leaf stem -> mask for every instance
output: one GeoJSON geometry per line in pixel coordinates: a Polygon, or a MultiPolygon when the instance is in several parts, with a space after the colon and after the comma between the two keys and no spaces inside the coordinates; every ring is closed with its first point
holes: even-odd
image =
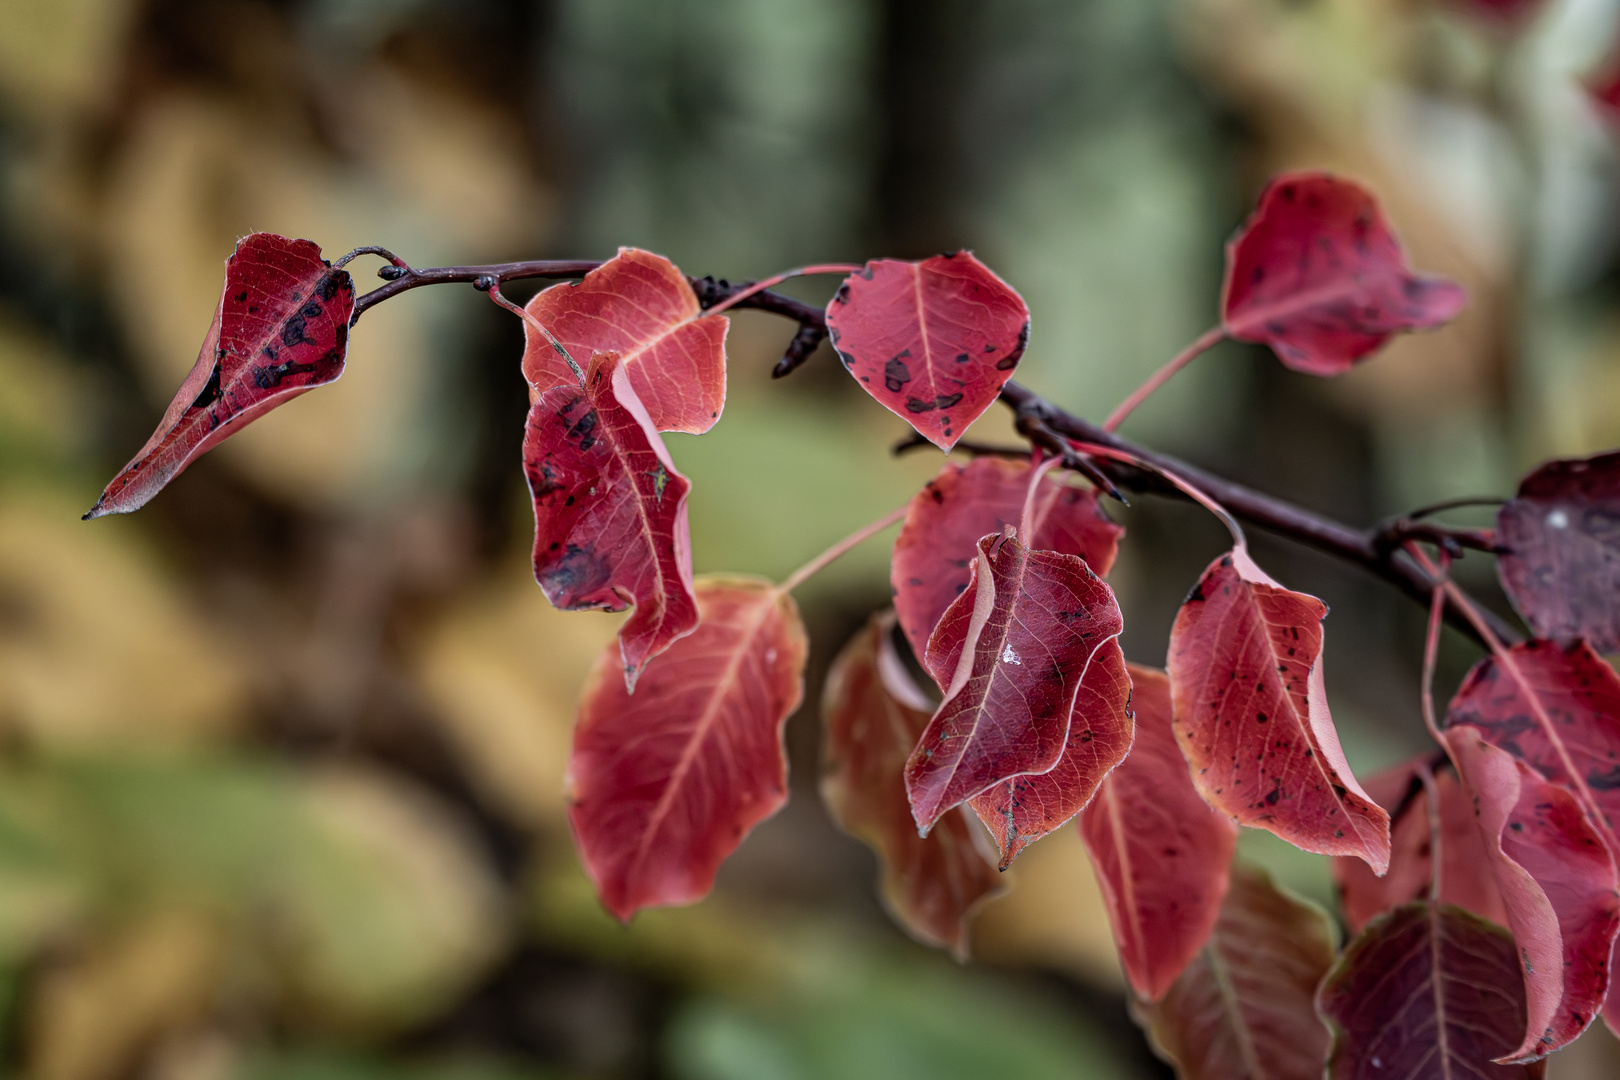
{"type": "Polygon", "coordinates": [[[1232,514],[1221,504],[1183,477],[1160,465],[1114,447],[1071,440],[1071,445],[1082,453],[1126,463],[1158,475],[1219,518],[1228,530],[1234,542],[1234,547],[1246,551],[1246,537],[1240,525],[1232,514]]]}
{"type": "Polygon", "coordinates": [[[553,333],[524,308],[508,300],[501,294],[498,281],[492,275],[481,278],[474,282],[474,287],[486,292],[495,303],[517,315],[546,339],[555,351],[568,365],[583,387],[586,377],[580,366],[553,333]]]}
{"type": "Polygon", "coordinates": [[[854,264],[834,264],[810,265],[789,270],[746,286],[702,312],[702,317],[720,313],[755,295],[791,278],[805,275],[835,273],[846,275],[860,271],[864,267],[854,264]]]}
{"type": "Polygon", "coordinates": [[[778,587],[779,593],[790,593],[815,574],[866,540],[901,520],[905,515],[910,505],[909,501],[880,518],[859,529],[837,542],[792,573],[778,587]]]}
{"type": "Polygon", "coordinates": [[[1038,489],[1042,480],[1051,469],[1062,462],[1062,457],[1049,457],[1044,460],[1037,460],[1028,484],[1020,520],[1019,537],[1026,546],[1033,547],[1033,518],[1038,489]]]}
{"type": "Polygon", "coordinates": [[[1226,338],[1227,333],[1224,324],[1207,330],[1177,355],[1158,369],[1123,401],[1113,411],[1104,422],[1103,429],[1109,432],[1114,432],[1130,414],[1174,375],[1204,352],[1226,338]]]}
{"type": "Polygon", "coordinates": [[[1441,895],[1443,863],[1443,829],[1438,786],[1429,761],[1419,761],[1417,771],[1422,783],[1426,799],[1430,834],[1430,848],[1431,870],[1428,898],[1431,904],[1439,901],[1441,895]]]}

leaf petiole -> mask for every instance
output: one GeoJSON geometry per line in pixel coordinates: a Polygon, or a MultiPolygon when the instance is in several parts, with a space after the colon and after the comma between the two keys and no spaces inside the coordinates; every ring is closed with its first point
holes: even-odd
{"type": "Polygon", "coordinates": [[[1227,337],[1226,325],[1220,324],[1203,333],[1181,352],[1157,370],[1112,411],[1102,426],[1105,431],[1114,432],[1128,416],[1175,374],[1207,350],[1227,337]]]}
{"type": "Polygon", "coordinates": [[[756,294],[794,277],[818,274],[851,274],[863,269],[862,265],[833,263],[809,265],[788,270],[749,285],[700,313],[700,317],[705,317],[723,312],[756,294]]]}
{"type": "Polygon", "coordinates": [[[567,364],[582,386],[585,381],[584,372],[567,350],[550,330],[525,309],[508,300],[501,294],[498,279],[493,275],[485,275],[474,281],[474,287],[487,293],[496,304],[516,314],[546,339],[555,351],[567,364]]]}
{"type": "Polygon", "coordinates": [[[854,532],[837,542],[792,573],[777,588],[778,593],[789,594],[815,574],[869,538],[899,522],[906,514],[910,506],[908,502],[854,532]]]}
{"type": "Polygon", "coordinates": [[[1223,522],[1233,539],[1235,548],[1246,552],[1246,537],[1240,525],[1229,511],[1212,497],[1176,473],[1118,448],[1073,440],[1069,440],[1072,448],[1084,454],[1122,462],[1158,475],[1216,516],[1223,522]]]}

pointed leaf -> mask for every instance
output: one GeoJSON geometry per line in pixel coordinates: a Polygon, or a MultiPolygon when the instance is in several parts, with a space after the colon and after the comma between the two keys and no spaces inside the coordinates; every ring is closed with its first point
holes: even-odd
{"type": "MultiPolygon", "coordinates": [[[[621,248],[617,256],[586,275],[581,282],[555,285],[535,295],[526,310],[552,332],[582,368],[594,352],[618,352],[633,387],[657,430],[702,433],[714,425],[724,407],[726,384],[725,342],[730,321],[724,315],[702,316],[699,300],[685,277],[667,258],[634,248],[621,248]]],[[[569,367],[541,335],[525,323],[526,344],[522,370],[536,393],[578,382],[569,367]]]]}
{"type": "Polygon", "coordinates": [[[1390,850],[1388,815],[1362,791],[1345,760],[1326,702],[1322,671],[1323,618],[1327,608],[1316,598],[1284,589],[1261,571],[1241,547],[1214,561],[1186,599],[1172,628],[1168,661],[1177,736],[1203,798],[1241,823],[1265,829],[1307,851],[1361,857],[1380,875],[1387,869],[1390,850]]]}
{"type": "Polygon", "coordinates": [[[1503,1054],[1505,1060],[1533,1060],[1564,1046],[1584,1031],[1601,1009],[1609,987],[1608,963],[1620,918],[1615,864],[1602,836],[1586,818],[1575,796],[1484,740],[1477,729],[1462,724],[1446,731],[1447,742],[1476,810],[1480,832],[1486,841],[1488,860],[1503,899],[1521,959],[1527,1006],[1527,1025],[1521,1045],[1503,1054]]]}
{"type": "Polygon", "coordinates": [[[940,448],[949,450],[967,429],[994,401],[1024,353],[1029,331],[1029,311],[1022,297],[967,251],[913,262],[877,259],[846,279],[826,311],[830,339],[848,370],[872,396],[940,448]]]}
{"type": "Polygon", "coordinates": [[[1228,873],[1238,831],[1229,821],[1206,804],[1196,791],[1172,728],[1169,682],[1165,673],[1133,664],[1129,666],[1136,737],[1129,757],[1103,781],[1096,797],[1079,818],[1079,830],[1096,870],[1125,972],[1138,997],[1157,1001],[1203,947],[1213,929],[1228,885],[1228,873]]]}
{"type": "Polygon", "coordinates": [[[676,642],[645,671],[639,692],[631,696],[618,676],[620,667],[611,647],[598,661],[583,695],[568,768],[569,818],[581,857],[605,907],[623,921],[642,908],[690,903],[708,894],[718,867],[754,825],[775,813],[786,800],[786,760],[782,743],[782,725],[800,703],[807,641],[795,603],[767,581],[707,577],[697,582],[696,595],[702,618],[696,631],[676,642]]]}
{"type": "Polygon", "coordinates": [[[1334,934],[1326,912],[1276,887],[1264,872],[1240,864],[1233,865],[1229,889],[1209,941],[1158,1003],[1135,1002],[1137,1021],[1147,1028],[1160,1055],[1175,1065],[1181,1080],[1315,1080],[1320,1077],[1330,1035],[1313,1009],[1313,994],[1334,959],[1334,934]]]}
{"type": "Polygon", "coordinates": [[[354,298],[352,278],[345,270],[333,269],[313,242],[256,232],[242,239],[226,262],[225,280],[219,305],[196,362],[149,441],[107,487],[85,519],[138,510],[196,458],[271,409],[342,375],[354,298]]]}
{"type": "Polygon", "coordinates": [[[1262,194],[1256,211],[1228,247],[1222,307],[1225,328],[1234,338],[1270,345],[1287,368],[1320,376],[1336,376],[1381,347],[1394,332],[1437,326],[1453,318],[1467,302],[1463,288],[1449,281],[1412,274],[1404,251],[1389,229],[1373,196],[1358,184],[1322,173],[1288,173],[1275,178],[1262,194]]]}
{"type": "Polygon", "coordinates": [[[1317,1001],[1322,1014],[1333,1028],[1333,1047],[1327,1074],[1330,1080],[1462,1080],[1540,1080],[1546,1064],[1493,1065],[1493,1059],[1514,1048],[1524,1027],[1526,1011],[1514,942],[1507,932],[1455,906],[1425,902],[1411,903],[1372,922],[1349,946],[1323,984],[1317,1001]]]}
{"type": "Polygon", "coordinates": [[[1076,693],[1065,748],[1056,765],[1044,773],[1019,775],[986,788],[968,802],[998,846],[1000,869],[1006,869],[1025,847],[1058,829],[1091,804],[1100,784],[1129,752],[1133,724],[1131,708],[1131,682],[1117,639],[1108,639],[1097,649],[1076,693]]]}
{"type": "MultiPolygon", "coordinates": [[[[1368,778],[1364,788],[1375,802],[1390,809],[1392,820],[1392,852],[1388,874],[1377,877],[1363,860],[1353,857],[1334,857],[1332,867],[1339,889],[1345,922],[1352,932],[1358,932],[1377,916],[1428,895],[1432,876],[1432,843],[1427,798],[1416,768],[1421,759],[1414,759],[1368,778]]],[[[1473,801],[1449,766],[1434,773],[1440,800],[1442,847],[1441,901],[1457,905],[1491,922],[1505,925],[1508,916],[1490,868],[1491,860],[1475,817],[1473,801]]]]}
{"type": "Polygon", "coordinates": [[[893,646],[894,612],[880,612],[844,647],[829,671],[823,701],[826,771],[821,784],[822,794],[839,826],[877,851],[882,863],[882,893],[887,910],[912,936],[928,944],[949,948],[960,958],[967,957],[967,921],[983,902],[1002,891],[1002,879],[980,848],[971,823],[963,814],[948,814],[927,837],[919,836],[907,799],[903,773],[905,763],[929,719],[931,710],[915,708],[916,689],[902,698],[888,688],[910,678],[893,646]]]}
{"type": "Polygon", "coordinates": [[[1498,558],[1498,571],[1505,590],[1536,635],[1564,642],[1585,636],[1599,653],[1620,653],[1620,451],[1583,459],[1551,461],[1533,472],[1521,483],[1517,496],[1499,510],[1497,541],[1508,550],[1498,558]]]}
{"type": "MultiPolygon", "coordinates": [[[[1122,620],[1111,589],[1075,556],[1027,549],[1011,532],[980,539],[971,586],[948,608],[930,642],[924,664],[948,692],[908,760],[905,773],[908,794],[918,826],[928,830],[946,810],[1015,775],[1051,771],[1065,751],[1076,697],[1095,652],[1121,632],[1122,620]]],[[[1083,781],[1090,790],[1129,750],[1132,730],[1127,716],[1087,718],[1098,772],[1083,781]]]]}
{"type": "Polygon", "coordinates": [[[645,663],[695,627],[699,616],[693,595],[687,500],[690,483],[675,470],[663,443],[640,404],[615,353],[593,356],[583,388],[573,383],[542,392],[529,409],[523,458],[536,516],[534,574],[549,600],[559,609],[621,611],[633,603],[636,610],[619,632],[625,682],[632,690],[645,663]]]}
{"type": "MultiPolygon", "coordinates": [[[[967,587],[979,538],[1019,524],[1029,483],[1030,463],[982,456],[965,465],[949,462],[912,500],[894,548],[891,579],[900,624],[917,656],[924,656],[929,637],[944,611],[967,587]]],[[[1032,523],[1031,546],[1081,557],[1098,577],[1108,575],[1124,530],[1107,518],[1093,490],[1069,485],[1048,473],[1038,489],[1032,523]]]]}

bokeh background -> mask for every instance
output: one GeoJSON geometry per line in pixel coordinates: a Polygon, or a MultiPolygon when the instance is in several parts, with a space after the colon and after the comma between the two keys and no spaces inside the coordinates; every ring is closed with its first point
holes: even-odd
{"type": "MultiPolygon", "coordinates": [[[[138,516],[79,522],[103,484],[143,441],[197,353],[234,239],[256,229],[314,238],[329,254],[384,243],[416,265],[610,255],[621,243],[662,251],[689,272],[744,280],[808,262],[972,248],[1030,300],[1035,332],[1019,378],[1094,420],[1215,317],[1223,243],[1276,169],[1329,167],[1374,186],[1419,266],[1463,280],[1474,303],[1451,328],[1408,338],[1331,384],[1288,373],[1258,349],[1220,346],[1130,420],[1129,434],[1358,525],[1447,496],[1505,494],[1538,459],[1620,445],[1620,203],[1615,128],[1583,91],[1620,39],[1616,0],[323,0],[0,0],[0,1073],[38,1080],[408,1080],[958,1078],[1141,1080],[1168,1076],[1130,1022],[1097,889],[1072,829],[1030,848],[974,928],[975,961],[963,966],[910,942],[881,912],[870,853],[834,829],[819,801],[818,687],[830,655],[887,596],[884,543],[869,544],[801,592],[814,646],[807,705],[790,723],[791,804],[747,839],[705,904],[616,924],[596,906],[563,821],[562,779],[577,686],[616,620],[551,611],[526,567],[531,524],[517,458],[525,403],[518,322],[466,287],[417,290],[367,315],[341,382],[268,417],[198,463],[138,516]]],[[[745,311],[732,328],[730,406],[714,433],[668,440],[689,476],[696,568],[779,575],[909,496],[940,464],[935,454],[888,455],[904,428],[843,377],[825,350],[785,383],[767,377],[793,328],[745,311]]],[[[1274,575],[1330,602],[1328,690],[1352,763],[1366,772],[1423,749],[1416,690],[1423,613],[1366,575],[1260,537],[1256,554],[1274,575]]],[[[1130,530],[1116,575],[1131,659],[1158,665],[1178,599],[1224,542],[1219,526],[1188,506],[1146,499],[1112,511],[1130,530]]],[[[1302,894],[1333,904],[1326,862],[1252,833],[1242,847],[1302,894]]],[[[1620,1075],[1616,1042],[1599,1029],[1552,1062],[1554,1080],[1620,1075]]],[[[1448,639],[1443,693],[1475,655],[1448,639]]],[[[1487,559],[1461,570],[1501,610],[1487,559]]],[[[816,301],[833,287],[824,279],[789,286],[816,301]]],[[[975,435],[1009,438],[1000,410],[975,435]]]]}

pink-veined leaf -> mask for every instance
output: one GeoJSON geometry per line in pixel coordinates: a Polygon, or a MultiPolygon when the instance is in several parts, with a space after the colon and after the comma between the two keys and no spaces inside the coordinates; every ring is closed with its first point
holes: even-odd
{"type": "MultiPolygon", "coordinates": [[[[1339,890],[1345,922],[1352,932],[1358,932],[1379,915],[1427,896],[1432,877],[1432,842],[1427,797],[1417,771],[1418,759],[1378,773],[1364,781],[1364,788],[1376,803],[1390,809],[1392,850],[1388,873],[1379,878],[1360,857],[1334,857],[1331,865],[1339,890]]],[[[1440,803],[1442,866],[1440,899],[1501,925],[1507,923],[1507,914],[1490,868],[1491,860],[1475,816],[1473,802],[1453,770],[1437,769],[1434,777],[1440,803]]]]}
{"type": "Polygon", "coordinates": [[[1326,174],[1309,172],[1278,175],[1262,193],[1257,210],[1228,246],[1222,305],[1223,325],[1233,338],[1269,345],[1287,368],[1320,376],[1337,376],[1380,347],[1396,332],[1437,326],[1453,318],[1467,302],[1463,288],[1449,281],[1414,274],[1372,195],[1358,184],[1326,174]]]}
{"type": "MultiPolygon", "coordinates": [[[[1122,630],[1121,616],[1111,589],[1076,556],[1030,550],[1010,531],[978,542],[971,586],[947,609],[930,641],[924,665],[948,691],[905,766],[907,793],[918,825],[926,832],[945,811],[1016,775],[1051,771],[1066,749],[1076,697],[1095,653],[1122,630]]],[[[1133,733],[1127,714],[1080,718],[1100,771],[1082,779],[1091,790],[1128,751],[1133,733]]]]}
{"type": "Polygon", "coordinates": [[[1522,961],[1528,1021],[1521,1045],[1502,1054],[1503,1061],[1535,1060],[1570,1043],[1588,1027],[1603,1006],[1609,985],[1608,964],[1620,918],[1620,897],[1616,893],[1616,867],[1605,841],[1585,815],[1574,793],[1541,777],[1526,764],[1484,740],[1478,730],[1462,724],[1445,732],[1449,748],[1474,804],[1490,862],[1522,961]]]}
{"type": "MultiPolygon", "coordinates": [[[[891,582],[901,626],[918,657],[925,655],[928,639],[944,611],[966,589],[979,538],[1019,524],[1032,469],[1028,462],[982,456],[964,465],[950,461],[912,500],[893,551],[891,582]]],[[[1033,508],[1030,546],[1082,557],[1097,576],[1107,576],[1124,530],[1106,517],[1093,490],[1067,484],[1049,473],[1041,482],[1033,508]]]]}
{"type": "Polygon", "coordinates": [[[967,922],[980,905],[1001,891],[1002,880],[983,850],[974,826],[964,813],[946,815],[927,837],[919,836],[907,798],[903,774],[906,760],[931,716],[932,708],[916,688],[890,640],[896,618],[891,610],[877,614],[843,649],[830,667],[823,699],[826,771],[821,784],[822,794],[839,826],[877,851],[882,863],[882,897],[890,913],[911,935],[928,944],[948,948],[960,958],[967,956],[967,922]]]}
{"type": "Polygon", "coordinates": [[[584,690],[568,768],[569,818],[582,859],[604,906],[624,922],[643,908],[690,903],[708,894],[720,863],[733,852],[753,826],[776,812],[786,800],[786,760],[782,742],[782,726],[801,700],[807,641],[795,603],[771,583],[757,579],[703,578],[695,585],[701,620],[696,631],[678,641],[645,670],[637,693],[626,691],[612,647],[601,656],[584,690]]]}
{"type": "Polygon", "coordinates": [[[993,403],[1022,356],[1029,336],[1029,311],[1021,296],[967,251],[915,261],[876,259],[846,279],[826,311],[830,340],[848,370],[872,396],[940,448],[949,450],[969,427],[993,403]]]}
{"type": "Polygon", "coordinates": [[[85,519],[138,510],[196,458],[271,409],[311,389],[336,380],[343,372],[354,294],[351,276],[323,259],[316,243],[256,232],[240,240],[228,260],[220,302],[196,362],[148,442],[114,478],[85,519]]]}
{"type": "MultiPolygon", "coordinates": [[[[702,316],[699,300],[684,275],[665,257],[633,248],[621,248],[617,256],[586,275],[581,282],[560,284],[541,291],[525,309],[548,329],[582,367],[594,352],[618,352],[633,387],[657,430],[702,433],[714,425],[724,406],[726,386],[725,342],[730,321],[723,315],[702,316]]],[[[535,396],[555,386],[573,385],[578,381],[565,362],[534,328],[525,323],[526,345],[522,368],[535,396]]]]}
{"type": "Polygon", "coordinates": [[[1322,670],[1324,604],[1316,598],[1285,589],[1268,577],[1240,546],[1212,563],[1184,602],[1172,627],[1168,659],[1176,734],[1202,797],[1243,825],[1262,828],[1309,852],[1362,857],[1378,874],[1387,871],[1390,851],[1389,816],[1360,788],[1345,759],[1327,706],[1322,670]]]}
{"type": "Polygon", "coordinates": [[[1006,869],[1025,847],[1063,826],[1092,802],[1100,783],[1129,751],[1134,726],[1131,709],[1132,683],[1117,639],[1108,639],[1096,650],[1076,692],[1065,747],[1057,763],[1046,772],[1021,774],[993,785],[969,799],[969,805],[990,833],[998,848],[1000,869],[1006,869]]]}
{"type": "Polygon", "coordinates": [[[534,571],[548,599],[559,609],[620,611],[634,603],[635,610],[619,632],[625,682],[631,690],[647,662],[697,625],[698,611],[693,595],[687,500],[690,484],[674,468],[662,441],[642,407],[616,354],[600,353],[591,358],[584,388],[573,382],[546,390],[531,404],[525,436],[524,463],[535,511],[534,571]]]}
{"type": "Polygon", "coordinates": [[[1373,920],[1350,944],[1320,988],[1317,1006],[1334,1031],[1327,1073],[1329,1080],[1462,1080],[1539,1080],[1545,1073],[1545,1061],[1505,1066],[1493,1060],[1514,1048],[1525,1026],[1526,1006],[1514,940],[1506,931],[1458,907],[1420,900],[1373,920]]]}
{"type": "Polygon", "coordinates": [[[1199,797],[1173,732],[1168,678],[1163,672],[1133,664],[1129,666],[1136,737],[1129,757],[1104,780],[1095,799],[1080,816],[1078,827],[1095,868],[1127,978],[1138,997],[1157,1002],[1208,941],[1225,896],[1237,829],[1199,797]]]}
{"type": "Polygon", "coordinates": [[[1566,642],[1584,636],[1599,653],[1620,653],[1620,452],[1610,452],[1589,458],[1548,462],[1523,479],[1517,495],[1499,511],[1497,541],[1507,550],[1497,559],[1500,579],[1518,611],[1538,636],[1566,642]]]}
{"type": "Polygon", "coordinates": [[[1174,1065],[1181,1080],[1316,1080],[1321,1076],[1330,1036],[1312,1005],[1316,988],[1334,960],[1334,932],[1326,912],[1276,887],[1264,872],[1238,863],[1232,867],[1230,884],[1210,939],[1157,1003],[1135,1000],[1132,1013],[1149,1032],[1159,1054],[1174,1065]]]}

